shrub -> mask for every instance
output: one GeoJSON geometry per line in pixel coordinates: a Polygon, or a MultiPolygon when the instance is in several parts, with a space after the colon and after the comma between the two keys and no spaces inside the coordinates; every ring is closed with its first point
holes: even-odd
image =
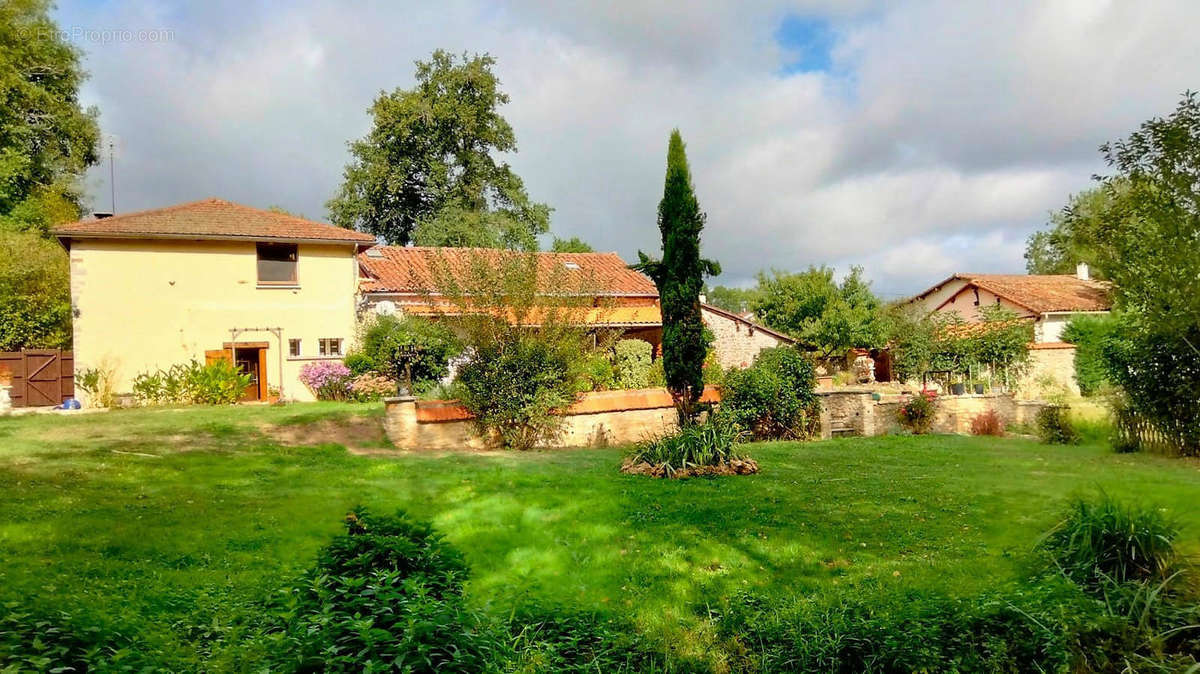
{"type": "Polygon", "coordinates": [[[1108,373],[1103,354],[1104,343],[1113,333],[1117,325],[1116,319],[1111,316],[1084,316],[1074,317],[1062,332],[1062,340],[1076,345],[1074,357],[1075,377],[1082,395],[1089,396],[1099,393],[1108,381],[1108,373]]]}
{"type": "Polygon", "coordinates": [[[900,424],[906,429],[915,434],[926,434],[931,430],[936,411],[936,395],[933,391],[925,390],[907,399],[899,408],[897,414],[900,424]]]}
{"type": "Polygon", "coordinates": [[[1179,528],[1154,508],[1126,506],[1105,495],[1094,502],[1078,500],[1063,520],[1046,534],[1039,543],[1039,547],[1048,553],[1055,566],[1068,578],[1087,588],[1095,588],[1106,582],[1152,581],[1164,579],[1171,574],[1176,557],[1173,543],[1179,528]]]}
{"type": "Polygon", "coordinates": [[[353,379],[349,368],[337,361],[318,361],[305,364],[301,369],[299,378],[313,393],[320,400],[346,400],[350,395],[350,387],[353,379]]]}
{"type": "Polygon", "coordinates": [[[34,672],[145,671],[156,669],[143,660],[143,650],[122,635],[109,633],[99,626],[77,624],[79,618],[63,611],[51,615],[40,614],[13,603],[6,604],[0,614],[0,672],[34,672]]]}
{"type": "Polygon", "coordinates": [[[476,423],[484,433],[496,433],[504,447],[512,449],[527,449],[557,436],[562,420],[554,411],[568,406],[576,400],[575,384],[569,354],[532,334],[507,342],[484,345],[475,349],[460,369],[457,380],[461,403],[474,415],[476,423]]]}
{"type": "Polygon", "coordinates": [[[613,365],[607,354],[600,352],[595,352],[583,358],[577,365],[578,372],[576,389],[581,392],[610,390],[616,388],[616,376],[613,365]]]}
{"type": "Polygon", "coordinates": [[[1172,453],[1188,456],[1200,456],[1200,407],[1197,403],[1196,381],[1200,380],[1200,357],[1196,357],[1195,348],[1200,348],[1200,326],[1173,333],[1129,321],[1118,327],[1104,344],[1103,351],[1110,381],[1120,386],[1132,411],[1169,439],[1168,444],[1175,447],[1172,453]]]}
{"type": "Polygon", "coordinates": [[[722,392],[721,413],[751,433],[757,439],[798,438],[806,437],[814,431],[819,418],[819,402],[815,392],[815,372],[811,360],[793,348],[778,347],[761,351],[752,366],[744,370],[734,370],[726,374],[722,392]]]}
{"type": "Polygon", "coordinates": [[[87,394],[89,404],[98,407],[105,408],[112,407],[116,402],[116,369],[107,362],[101,362],[97,367],[80,370],[75,376],[75,387],[87,394]]]}
{"type": "Polygon", "coordinates": [[[797,435],[802,425],[797,421],[802,417],[803,412],[796,397],[778,374],[763,368],[752,367],[742,370],[733,370],[727,376],[722,392],[721,415],[745,429],[756,439],[790,438],[797,435]]]}
{"type": "MultiPolygon", "coordinates": [[[[373,369],[380,374],[389,377],[402,377],[404,372],[404,350],[415,350],[410,362],[413,390],[421,390],[441,380],[448,375],[450,360],[462,352],[462,346],[451,330],[443,324],[417,317],[399,317],[392,315],[377,315],[360,325],[360,354],[374,363],[373,369]]],[[[355,364],[361,367],[366,361],[360,361],[355,364]]]]}
{"type": "Polygon", "coordinates": [[[623,339],[616,342],[614,347],[613,366],[615,377],[615,387],[621,389],[636,389],[647,388],[652,385],[652,360],[653,348],[650,343],[639,339],[623,339]]]}
{"type": "Polygon", "coordinates": [[[354,399],[360,401],[376,401],[388,396],[397,394],[397,383],[393,380],[374,372],[367,372],[354,377],[351,381],[349,387],[350,396],[354,399]]]}
{"type": "Polygon", "coordinates": [[[217,405],[232,404],[241,400],[251,381],[250,375],[242,373],[233,363],[226,359],[220,359],[204,365],[195,360],[150,373],[142,373],[135,377],[132,386],[135,399],[142,405],[177,405],[200,404],[217,405]]]}
{"type": "Polygon", "coordinates": [[[375,516],[360,507],[346,517],[346,534],[337,537],[319,554],[316,566],[292,592],[295,607],[288,617],[284,630],[290,647],[281,650],[285,669],[344,671],[474,672],[488,669],[498,643],[463,600],[463,586],[468,571],[461,555],[426,523],[412,521],[402,512],[392,517],[375,516]]]}
{"type": "Polygon", "coordinates": [[[988,410],[974,417],[971,424],[971,434],[978,436],[1003,436],[1005,431],[1003,420],[1000,417],[995,410],[988,410]]]}
{"type": "Polygon", "coordinates": [[[1078,442],[1078,433],[1069,417],[1069,407],[1058,405],[1048,405],[1040,410],[1036,417],[1036,425],[1039,439],[1045,444],[1074,444],[1078,442]]]}
{"type": "Polygon", "coordinates": [[[644,464],[654,476],[671,477],[705,473],[705,468],[733,469],[729,472],[756,472],[758,466],[738,451],[743,431],[735,424],[718,415],[712,415],[704,423],[688,424],[676,431],[638,443],[631,448],[624,469],[628,472],[647,472],[639,465],[644,464]],[[753,470],[740,470],[742,463],[753,470]]]}
{"type": "MultiPolygon", "coordinates": [[[[364,353],[350,353],[343,360],[343,364],[348,368],[353,375],[357,377],[370,372],[378,372],[378,363],[370,356],[364,353]]],[[[383,374],[394,376],[395,372],[388,373],[380,373],[383,374]]]]}

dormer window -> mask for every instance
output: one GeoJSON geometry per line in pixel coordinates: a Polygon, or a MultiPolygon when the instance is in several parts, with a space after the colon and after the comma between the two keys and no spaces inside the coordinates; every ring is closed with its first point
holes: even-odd
{"type": "Polygon", "coordinates": [[[257,266],[258,284],[268,286],[295,286],[298,282],[297,271],[298,249],[297,244],[257,243],[257,266]]]}

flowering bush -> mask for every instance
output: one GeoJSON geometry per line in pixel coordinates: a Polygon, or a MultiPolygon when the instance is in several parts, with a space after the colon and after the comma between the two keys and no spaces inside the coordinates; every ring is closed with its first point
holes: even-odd
{"type": "Polygon", "coordinates": [[[360,401],[373,401],[378,400],[386,396],[395,395],[397,391],[397,385],[395,381],[389,378],[373,372],[367,372],[354,377],[349,386],[352,397],[360,401]]]}
{"type": "Polygon", "coordinates": [[[349,369],[343,363],[335,361],[319,361],[305,364],[300,370],[300,380],[316,395],[319,400],[345,400],[350,396],[351,390],[352,375],[349,369]]]}
{"type": "Polygon", "coordinates": [[[925,390],[919,394],[908,399],[898,410],[898,418],[901,425],[915,434],[927,434],[931,429],[936,409],[936,395],[934,391],[925,390]]]}

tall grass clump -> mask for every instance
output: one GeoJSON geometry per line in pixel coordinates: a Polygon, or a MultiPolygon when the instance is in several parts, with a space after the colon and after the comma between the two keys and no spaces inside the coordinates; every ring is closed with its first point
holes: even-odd
{"type": "Polygon", "coordinates": [[[690,424],[684,426],[675,432],[648,439],[633,446],[627,457],[622,470],[629,473],[646,474],[656,477],[683,477],[706,474],[740,474],[757,472],[757,463],[741,452],[739,448],[744,433],[737,425],[718,415],[713,415],[702,423],[690,424]]]}
{"type": "Polygon", "coordinates": [[[1174,543],[1179,528],[1153,508],[1126,506],[1105,495],[1095,502],[1080,500],[1075,503],[1066,517],[1043,537],[1039,544],[1065,576],[1085,587],[1093,588],[1103,584],[1162,580],[1174,574],[1177,558],[1174,543]]]}

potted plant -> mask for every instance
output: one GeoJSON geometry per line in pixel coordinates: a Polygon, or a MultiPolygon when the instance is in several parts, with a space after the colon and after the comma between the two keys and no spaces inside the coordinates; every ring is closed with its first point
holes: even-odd
{"type": "Polygon", "coordinates": [[[951,390],[953,395],[960,396],[965,394],[966,390],[965,384],[961,381],[956,381],[951,384],[951,390]]]}
{"type": "Polygon", "coordinates": [[[971,384],[973,389],[974,394],[979,395],[983,395],[985,391],[985,382],[981,379],[976,378],[971,380],[971,384]]]}

